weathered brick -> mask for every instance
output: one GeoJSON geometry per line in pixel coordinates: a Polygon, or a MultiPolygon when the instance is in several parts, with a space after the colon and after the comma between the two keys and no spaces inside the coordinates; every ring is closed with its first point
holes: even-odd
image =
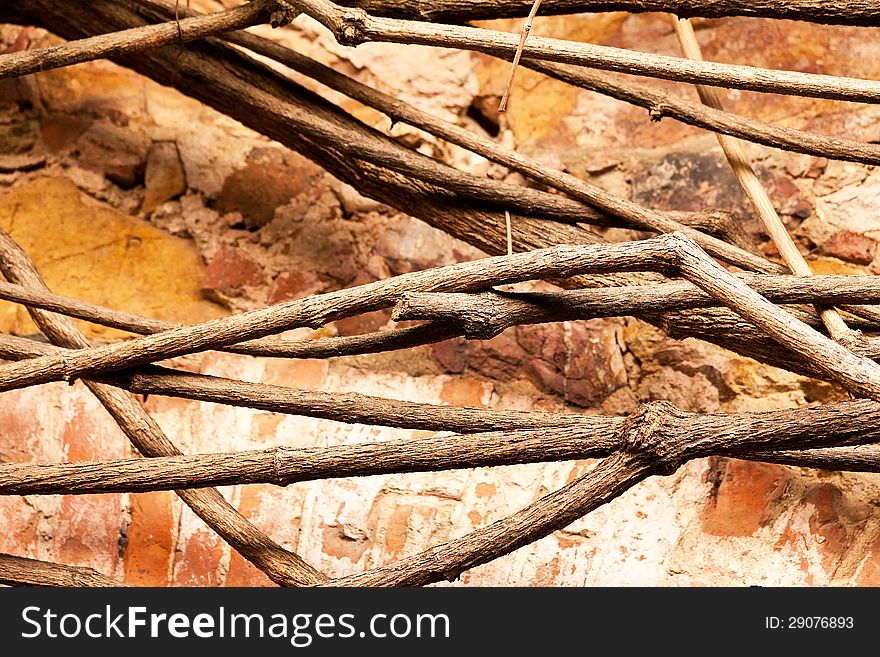
{"type": "Polygon", "coordinates": [[[249,254],[244,250],[223,245],[208,265],[201,279],[200,288],[205,292],[218,292],[224,294],[235,295],[242,288],[246,286],[255,286],[261,284],[264,279],[264,273],[261,265],[249,254]]]}
{"type": "Polygon", "coordinates": [[[174,514],[174,493],[169,491],[159,491],[130,495],[131,519],[128,527],[127,542],[124,554],[124,576],[127,583],[139,586],[168,586],[170,570],[174,555],[174,540],[176,533],[174,514]]]}
{"type": "Polygon", "coordinates": [[[450,379],[443,382],[442,389],[440,393],[440,399],[443,403],[455,406],[464,407],[486,407],[485,401],[491,393],[492,385],[487,383],[469,380],[455,379],[450,379]]]}
{"type": "Polygon", "coordinates": [[[702,513],[702,528],[705,533],[723,536],[750,536],[760,529],[771,513],[771,506],[779,500],[791,475],[785,467],[775,465],[730,459],[723,459],[716,462],[710,470],[714,489],[702,513]]]}
{"type": "Polygon", "coordinates": [[[878,242],[874,239],[851,231],[844,230],[836,233],[827,241],[823,243],[819,249],[820,253],[858,264],[865,265],[870,264],[874,259],[878,242]]]}

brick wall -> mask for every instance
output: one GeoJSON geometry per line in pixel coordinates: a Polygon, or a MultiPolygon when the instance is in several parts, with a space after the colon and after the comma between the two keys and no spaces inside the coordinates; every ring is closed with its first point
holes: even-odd
{"type": "MultiPolygon", "coordinates": [[[[107,62],[96,62],[0,84],[0,222],[32,255],[55,292],[183,323],[480,256],[476,250],[343,186],[310,162],[187,98],[107,62]]],[[[877,585],[880,581],[880,517],[876,511],[877,477],[717,459],[694,461],[669,478],[652,478],[563,531],[463,575],[459,584],[572,585],[808,584],[877,585]]],[[[841,391],[692,340],[677,341],[636,320],[614,319],[520,327],[485,342],[452,341],[405,352],[324,361],[261,360],[211,353],[177,360],[186,369],[307,389],[361,392],[427,402],[488,407],[624,414],[655,398],[701,412],[762,410],[844,398],[841,391]]],[[[271,536],[332,576],[384,564],[498,519],[590,469],[586,461],[428,474],[383,476],[292,485],[228,487],[223,492],[241,512],[271,536]]],[[[623,196],[665,210],[729,209],[758,246],[773,254],[711,135],[670,121],[652,122],[645,111],[521,71],[510,111],[501,120],[500,140],[623,196]]],[[[0,551],[95,567],[130,583],[157,585],[265,585],[266,578],[228,548],[170,492],[133,495],[0,497],[0,551]]],[[[880,175],[874,169],[750,146],[761,178],[817,272],[878,273],[880,175]]],[[[345,50],[307,20],[270,34],[373,85],[477,130],[498,117],[491,112],[508,66],[478,55],[377,45],[345,50]]],[[[0,461],[58,461],[125,458],[132,448],[79,382],[0,394],[0,461]]],[[[880,77],[872,31],[750,19],[700,21],[699,35],[708,59],[858,77],[880,77]]],[[[286,446],[327,445],[409,436],[418,433],[336,423],[150,396],[145,405],[180,449],[190,453],[286,446]]],[[[880,140],[880,109],[829,101],[730,92],[729,109],[782,125],[869,141],[880,140]]],[[[615,14],[537,19],[534,33],[677,55],[669,21],[664,16],[615,14]]],[[[497,178],[520,178],[398,124],[393,134],[460,167],[497,178]]],[[[388,313],[377,312],[324,327],[319,335],[352,335],[390,325],[388,313]]],[[[55,40],[40,30],[0,27],[0,47],[39,47],[55,40]]],[[[0,303],[0,328],[25,336],[36,332],[21,307],[0,303]]],[[[368,123],[387,129],[388,120],[347,100],[343,105],[368,123]]],[[[120,339],[120,333],[82,325],[95,342],[120,339]]],[[[695,99],[687,86],[652,81],[655,86],[695,99]]],[[[501,29],[517,29],[516,21],[498,21],[501,29]]],[[[610,240],[632,237],[610,229],[610,240]]]]}

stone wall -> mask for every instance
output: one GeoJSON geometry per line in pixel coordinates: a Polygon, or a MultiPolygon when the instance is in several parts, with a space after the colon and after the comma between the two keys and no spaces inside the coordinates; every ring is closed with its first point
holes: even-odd
{"type": "MultiPolygon", "coordinates": [[[[32,254],[53,291],[113,307],[187,323],[480,256],[480,252],[343,185],[308,160],[169,89],[103,60],[0,84],[0,224],[32,254]]],[[[456,585],[875,585],[880,583],[880,520],[877,475],[841,474],[724,459],[694,460],[672,477],[650,479],[598,511],[543,540],[464,574],[456,585]]],[[[483,343],[455,340],[405,352],[321,361],[284,361],[208,353],[175,360],[183,369],[308,389],[359,392],[411,400],[473,406],[625,415],[647,400],[666,399],[686,410],[706,412],[775,409],[845,398],[840,389],[766,366],[695,340],[677,341],[634,319],[610,319],[519,327],[483,343]]],[[[745,235],[774,255],[712,136],[668,120],[653,123],[645,111],[520,70],[510,111],[501,117],[493,110],[507,75],[507,65],[476,54],[375,44],[343,49],[312,22],[301,18],[284,30],[257,29],[360,79],[474,130],[496,132],[502,142],[647,206],[672,210],[726,209],[733,211],[745,235]]],[[[592,461],[301,483],[289,487],[243,486],[223,489],[233,505],[272,537],[333,577],[384,564],[494,521],[586,472],[592,461]]],[[[221,541],[170,492],[67,497],[0,497],[0,551],[93,567],[135,585],[264,585],[268,580],[221,541]]],[[[870,167],[748,147],[775,204],[817,273],[878,273],[880,174],[870,167]]],[[[120,431],[82,385],[58,384],[0,394],[0,461],[57,461],[124,458],[133,453],[120,431]]],[[[749,18],[697,22],[707,59],[858,77],[880,77],[872,31],[749,18]]],[[[420,434],[152,397],[143,402],[176,444],[189,453],[286,446],[331,445],[420,434]]],[[[880,108],[831,101],[729,92],[729,109],[773,123],[873,142],[880,140],[880,108]]],[[[668,54],[679,54],[667,16],[614,13],[537,19],[534,33],[668,54]]],[[[406,126],[394,125],[391,133],[426,153],[495,179],[522,179],[406,126]]],[[[377,312],[294,335],[350,335],[391,326],[389,313],[377,312]]],[[[0,25],[0,50],[41,47],[58,40],[40,30],[0,25]]],[[[1,303],[0,329],[24,336],[37,331],[20,306],[1,303]]],[[[388,119],[329,93],[363,121],[387,129],[388,119]]],[[[124,334],[80,323],[94,342],[121,339],[124,334]]],[[[686,85],[651,82],[657,87],[696,99],[686,85]]],[[[606,230],[609,240],[632,238],[626,231],[606,230]]],[[[517,31],[518,21],[497,21],[494,27],[517,31]]],[[[193,6],[210,10],[220,3],[204,1],[193,6]]]]}

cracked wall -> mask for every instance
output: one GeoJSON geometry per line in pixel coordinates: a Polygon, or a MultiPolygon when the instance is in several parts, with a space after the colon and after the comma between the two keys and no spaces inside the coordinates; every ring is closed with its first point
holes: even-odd
{"type": "MultiPolygon", "coordinates": [[[[187,323],[481,256],[478,251],[382,204],[365,198],[302,157],[179,94],[107,62],[96,62],[0,83],[0,225],[27,248],[55,292],[154,317],[187,323]]],[[[467,571],[456,585],[875,585],[880,582],[880,522],[877,475],[832,473],[723,459],[702,459],[665,478],[652,478],[568,528],[492,563],[467,571]]],[[[417,401],[484,407],[627,414],[646,401],[665,399],[686,410],[706,412],[776,409],[845,398],[838,388],[765,366],[697,340],[673,340],[636,319],[604,319],[518,327],[485,342],[454,340],[399,353],[293,363],[212,353],[176,359],[175,364],[189,370],[314,390],[353,391],[417,401]]],[[[344,49],[310,21],[300,19],[284,30],[255,29],[381,89],[480,132],[639,203],[666,210],[730,209],[743,235],[769,255],[775,255],[710,134],[665,119],[655,124],[645,111],[521,71],[508,114],[494,112],[508,66],[481,55],[376,44],[344,49]]],[[[499,519],[589,470],[591,461],[303,483],[282,489],[264,485],[226,487],[222,491],[244,515],[285,546],[334,577],[385,564],[499,519]]],[[[1,551],[93,567],[131,583],[157,585],[263,585],[269,582],[204,526],[171,492],[124,495],[0,497],[1,551]]],[[[880,174],[872,168],[749,146],[760,176],[810,264],[820,273],[878,273],[880,174]]],[[[133,450],[79,382],[0,394],[0,461],[57,461],[126,458],[133,450]]],[[[858,77],[880,76],[869,30],[750,19],[698,21],[698,34],[708,59],[858,77]]],[[[421,435],[151,396],[144,404],[185,453],[338,444],[421,435]]],[[[868,141],[880,139],[877,107],[730,91],[730,110],[777,124],[868,141]]],[[[533,33],[678,55],[670,24],[664,16],[612,14],[538,18],[533,33]]],[[[426,153],[483,176],[522,182],[522,177],[398,123],[391,134],[426,153]]],[[[384,310],[293,335],[351,335],[392,326],[384,310]]],[[[43,47],[57,40],[38,29],[1,26],[0,49],[43,47]]],[[[19,306],[0,304],[1,330],[26,336],[37,331],[19,306]]],[[[387,118],[327,92],[361,120],[389,130],[387,118]]],[[[122,333],[79,323],[94,342],[121,339],[122,333]]],[[[696,99],[693,89],[673,83],[651,82],[657,87],[696,99]]],[[[603,230],[610,240],[632,238],[632,232],[603,230]]],[[[516,31],[517,21],[497,21],[495,27],[516,31]]],[[[202,10],[219,3],[194,2],[202,10]]]]}

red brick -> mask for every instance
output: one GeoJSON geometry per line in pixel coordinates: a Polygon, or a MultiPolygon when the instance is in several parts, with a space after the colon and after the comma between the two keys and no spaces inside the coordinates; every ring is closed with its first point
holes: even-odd
{"type": "Polygon", "coordinates": [[[226,178],[215,206],[220,213],[241,212],[247,227],[256,228],[266,225],[273,219],[276,207],[287,203],[294,197],[306,191],[314,183],[318,168],[299,155],[276,148],[255,148],[250,152],[246,166],[226,178]]]}
{"type": "Polygon", "coordinates": [[[467,367],[467,352],[468,348],[467,343],[463,338],[456,338],[431,345],[431,358],[443,371],[453,374],[459,374],[465,371],[467,367]]]}
{"type": "Polygon", "coordinates": [[[128,529],[128,539],[124,557],[124,576],[127,583],[138,586],[167,586],[170,569],[174,553],[174,538],[176,530],[173,509],[175,494],[169,491],[131,494],[131,522],[128,529]]]}
{"type": "Polygon", "coordinates": [[[870,264],[874,258],[878,242],[870,237],[849,231],[840,231],[835,234],[818,249],[820,253],[843,260],[863,265],[870,264]]]}
{"type": "Polygon", "coordinates": [[[458,374],[470,370],[499,381],[527,379],[540,389],[555,393],[570,402],[587,407],[592,406],[628,383],[617,336],[618,323],[606,320],[595,320],[590,322],[574,322],[568,328],[561,323],[517,327],[487,341],[451,340],[432,346],[432,358],[444,372],[458,374]]]}
{"type": "Polygon", "coordinates": [[[278,385],[307,390],[318,390],[322,389],[328,373],[329,366],[326,360],[308,359],[288,360],[272,359],[267,362],[263,379],[263,383],[278,385]]]}
{"type": "Polygon", "coordinates": [[[53,559],[64,564],[92,567],[103,573],[111,575],[115,572],[119,552],[121,509],[119,495],[92,495],[64,496],[57,517],[57,524],[53,540],[53,559]]]}
{"type": "Polygon", "coordinates": [[[497,492],[497,485],[493,483],[486,482],[482,482],[477,484],[475,491],[476,496],[482,498],[486,498],[493,497],[497,492]]]}
{"type": "Polygon", "coordinates": [[[267,587],[276,586],[274,582],[254,565],[243,557],[233,549],[231,553],[229,567],[224,586],[232,587],[267,587]]]}
{"type": "Polygon", "coordinates": [[[50,151],[57,152],[65,149],[79,138],[88,128],[93,119],[75,115],[63,114],[53,114],[41,123],[41,139],[50,151]]]}
{"type": "Polygon", "coordinates": [[[178,540],[178,548],[176,552],[172,585],[177,586],[187,586],[214,587],[219,585],[219,569],[226,547],[220,538],[211,530],[205,527],[200,527],[185,537],[180,536],[178,540]]]}
{"type": "Polygon", "coordinates": [[[38,527],[41,515],[38,509],[28,503],[25,498],[10,496],[1,496],[0,501],[0,516],[3,520],[3,530],[0,534],[0,552],[9,553],[20,556],[37,557],[38,543],[38,527]]]}
{"type": "MultiPolygon", "coordinates": [[[[853,537],[863,533],[865,522],[873,512],[869,505],[849,498],[834,485],[825,483],[815,485],[808,489],[799,504],[811,510],[809,521],[809,532],[815,538],[822,556],[823,565],[827,572],[834,572],[852,543],[853,537]]],[[[788,544],[799,545],[804,538],[789,525],[784,529],[778,545],[788,544]]]]}
{"type": "Polygon", "coordinates": [[[388,324],[390,317],[390,312],[386,310],[378,310],[339,320],[334,322],[338,335],[343,336],[359,335],[378,331],[388,324]]]}
{"type": "Polygon", "coordinates": [[[325,289],[325,285],[313,272],[302,270],[282,272],[275,280],[269,294],[268,303],[274,304],[315,294],[325,289]]]}
{"type": "Polygon", "coordinates": [[[322,535],[322,553],[338,559],[347,559],[356,565],[362,559],[365,552],[371,545],[368,535],[360,535],[352,536],[350,532],[346,532],[343,526],[336,524],[325,526],[322,535]]]}
{"type": "Polygon", "coordinates": [[[144,185],[145,191],[142,212],[149,213],[156,209],[159,205],[184,193],[187,189],[185,172],[181,162],[176,144],[172,142],[156,142],[151,145],[146,158],[144,185]]]}
{"type": "Polygon", "coordinates": [[[880,586],[880,534],[874,538],[869,549],[869,555],[861,567],[856,583],[858,586],[875,587],[880,586]]]}
{"type": "Polygon", "coordinates": [[[489,384],[477,381],[458,379],[451,379],[443,382],[440,397],[442,402],[453,406],[466,407],[486,407],[482,400],[491,386],[489,384]]]}
{"type": "Polygon", "coordinates": [[[103,174],[117,185],[129,189],[143,181],[147,151],[149,147],[149,140],[140,133],[118,126],[104,118],[91,124],[78,138],[75,145],[78,162],[83,167],[103,174]]]}
{"type": "Polygon", "coordinates": [[[409,522],[414,510],[412,505],[406,504],[400,504],[395,507],[386,522],[383,542],[385,555],[390,558],[397,558],[403,550],[405,546],[409,529],[409,522]]]}
{"type": "Polygon", "coordinates": [[[202,277],[200,288],[204,291],[214,291],[226,294],[234,294],[245,286],[258,286],[264,281],[264,273],[260,264],[249,254],[241,249],[224,245],[219,250],[208,265],[202,277]]]}
{"type": "Polygon", "coordinates": [[[762,526],[768,517],[771,505],[780,498],[791,475],[787,469],[781,466],[730,459],[716,462],[712,475],[716,477],[716,491],[704,509],[702,516],[702,527],[706,533],[722,536],[751,536],[762,526]]]}
{"type": "MultiPolygon", "coordinates": [[[[121,511],[121,496],[117,494],[97,495],[63,496],[58,513],[53,545],[53,558],[62,563],[92,567],[106,574],[114,574],[119,554],[121,511]]],[[[122,433],[96,401],[81,390],[64,391],[69,414],[62,438],[67,460],[71,462],[121,458],[129,455],[122,433]]]]}
{"type": "MultiPolygon", "coordinates": [[[[225,586],[242,586],[253,587],[274,586],[273,582],[262,572],[238,553],[232,549],[228,570],[225,581],[225,586]]],[[[241,489],[238,507],[239,512],[248,520],[253,521],[260,515],[262,497],[260,493],[260,487],[254,486],[246,486],[241,489]]]]}

